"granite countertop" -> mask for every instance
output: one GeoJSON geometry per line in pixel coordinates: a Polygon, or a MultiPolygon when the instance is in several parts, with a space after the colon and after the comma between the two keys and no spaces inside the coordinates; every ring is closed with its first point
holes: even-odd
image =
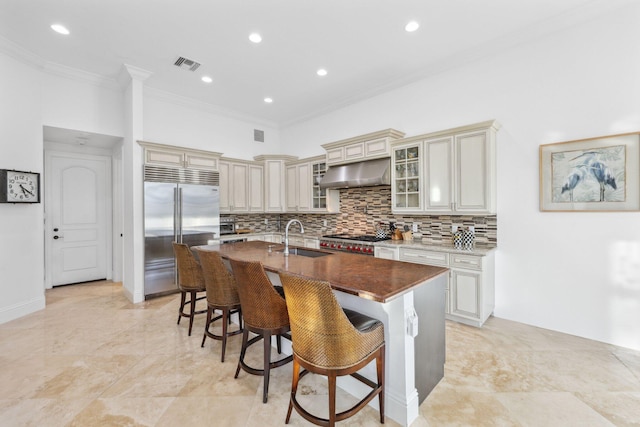
{"type": "Polygon", "coordinates": [[[281,252],[285,245],[258,241],[252,241],[226,245],[213,245],[201,246],[202,249],[219,251],[224,259],[233,258],[249,261],[259,261],[263,263],[265,270],[277,273],[286,272],[329,282],[333,289],[379,302],[387,302],[410,290],[415,286],[447,272],[448,268],[388,260],[355,254],[336,252],[326,252],[330,255],[314,258],[295,255],[284,256],[281,252]],[[268,246],[272,246],[273,252],[268,252],[268,246]]]}
{"type": "MultiPolygon", "coordinates": [[[[404,247],[441,252],[465,254],[480,256],[484,256],[492,251],[498,249],[494,246],[476,245],[471,249],[456,249],[451,243],[425,243],[418,239],[409,241],[405,240],[389,240],[373,243],[374,246],[393,248],[404,247]]],[[[230,234],[219,236],[222,240],[254,236],[270,235],[277,234],[284,237],[284,232],[272,231],[258,231],[260,232],[230,234]]],[[[290,237],[302,237],[319,239],[330,232],[308,232],[302,233],[296,231],[288,233],[290,237]]]]}
{"type": "Polygon", "coordinates": [[[409,241],[405,240],[389,240],[375,243],[374,246],[393,248],[404,247],[442,252],[465,254],[480,256],[486,255],[497,248],[481,245],[476,245],[471,249],[457,249],[449,243],[444,243],[440,244],[434,243],[424,243],[418,240],[409,241]]]}

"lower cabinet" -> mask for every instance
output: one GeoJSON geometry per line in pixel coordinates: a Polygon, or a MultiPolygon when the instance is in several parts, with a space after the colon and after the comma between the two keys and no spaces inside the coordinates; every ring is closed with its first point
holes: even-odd
{"type": "Polygon", "coordinates": [[[264,241],[274,243],[278,243],[278,244],[282,243],[283,239],[281,235],[279,234],[268,234],[264,235],[264,241]]]}
{"type": "Polygon", "coordinates": [[[379,258],[391,260],[399,260],[399,252],[398,248],[392,248],[374,246],[374,257],[379,258]]]}
{"type": "Polygon", "coordinates": [[[446,301],[445,311],[447,319],[456,321],[470,325],[480,327],[493,312],[495,304],[494,282],[495,278],[495,251],[490,251],[485,255],[466,254],[466,253],[435,251],[413,247],[401,247],[397,248],[375,247],[375,257],[429,265],[446,267],[450,269],[445,297],[446,301]]]}

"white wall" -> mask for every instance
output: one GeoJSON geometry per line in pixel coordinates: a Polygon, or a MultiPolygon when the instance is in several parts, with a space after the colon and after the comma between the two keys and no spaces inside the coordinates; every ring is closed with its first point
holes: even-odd
{"type": "MultiPolygon", "coordinates": [[[[0,204],[0,234],[2,241],[0,248],[0,271],[2,275],[0,282],[0,324],[42,308],[45,304],[43,283],[44,279],[43,230],[43,204],[18,205],[10,204],[0,204]]],[[[41,120],[41,76],[37,70],[0,53],[0,130],[0,168],[39,172],[43,172],[43,140],[41,120]]]]}
{"type": "Polygon", "coordinates": [[[69,70],[69,77],[46,72],[42,73],[43,79],[42,120],[43,125],[108,135],[124,136],[123,90],[113,82],[100,81],[97,75],[92,82],[90,74],[84,81],[81,77],[74,77],[69,70]]]}
{"type": "Polygon", "coordinates": [[[206,108],[204,105],[199,106],[195,103],[191,106],[187,104],[162,99],[156,96],[145,95],[144,108],[144,137],[146,141],[224,153],[224,157],[238,158],[250,160],[256,155],[265,154],[281,154],[279,131],[275,126],[247,119],[238,119],[226,116],[206,108]],[[263,130],[265,134],[265,143],[255,143],[253,129],[263,130]]]}
{"type": "Polygon", "coordinates": [[[496,316],[640,350],[640,213],[541,213],[538,207],[538,146],[543,144],[640,130],[640,50],[636,47],[640,36],[640,5],[634,5],[602,16],[592,21],[427,79],[281,131],[284,151],[304,157],[322,153],[319,144],[390,127],[406,132],[408,136],[496,118],[504,126],[498,133],[498,245],[496,279],[496,316]],[[303,148],[296,142],[309,141],[303,148]]]}

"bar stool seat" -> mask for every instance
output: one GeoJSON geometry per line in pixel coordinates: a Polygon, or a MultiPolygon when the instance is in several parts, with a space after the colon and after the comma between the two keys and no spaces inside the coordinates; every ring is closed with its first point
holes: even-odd
{"type": "Polygon", "coordinates": [[[241,369],[251,374],[263,376],[263,403],[267,403],[270,370],[283,365],[292,361],[293,356],[288,356],[277,361],[271,362],[271,337],[276,336],[278,354],[281,352],[281,335],[291,340],[289,321],[285,299],[278,292],[269,279],[261,263],[229,259],[236,280],[244,321],[244,328],[242,346],[235,377],[237,378],[241,369]],[[245,355],[248,348],[261,340],[263,341],[263,369],[251,367],[245,361],[245,355]],[[258,335],[249,340],[248,335],[249,331],[258,335]]]}
{"type": "Polygon", "coordinates": [[[203,348],[207,337],[222,341],[221,358],[221,362],[224,362],[227,341],[227,337],[239,334],[243,332],[242,323],[242,314],[240,301],[235,280],[233,275],[224,264],[219,253],[215,251],[209,251],[201,249],[197,249],[198,256],[200,261],[206,286],[207,310],[207,317],[201,346],[203,348]],[[238,314],[239,326],[237,330],[229,332],[228,327],[231,322],[231,315],[236,313],[238,314]],[[218,320],[222,320],[222,335],[217,335],[210,330],[211,325],[218,320]],[[223,311],[221,315],[214,316],[215,310],[223,311]]]}
{"type": "Polygon", "coordinates": [[[380,321],[353,310],[343,309],[339,304],[328,282],[318,281],[281,272],[280,277],[285,293],[291,328],[293,355],[293,374],[290,400],[285,423],[289,423],[293,407],[304,418],[314,424],[324,426],[334,426],[336,422],[346,419],[354,415],[371,401],[377,395],[379,399],[380,422],[384,424],[384,386],[385,354],[384,325],[380,321]],[[310,372],[327,376],[329,393],[329,412],[327,419],[308,412],[297,399],[298,380],[310,372]],[[363,399],[349,409],[336,414],[336,388],[337,376],[352,376],[372,389],[363,399]],[[376,361],[377,382],[363,376],[357,372],[374,360],[376,361]]]}
{"type": "Polygon", "coordinates": [[[206,288],[200,264],[195,258],[189,247],[185,244],[173,242],[173,247],[177,265],[178,273],[178,287],[181,293],[181,301],[180,303],[177,324],[179,324],[182,317],[189,317],[189,324],[188,335],[191,335],[194,318],[196,314],[204,314],[208,310],[196,310],[196,302],[205,299],[207,296],[198,296],[198,293],[206,292],[206,288]],[[187,304],[189,305],[189,313],[184,311],[187,304]],[[189,294],[190,299],[186,300],[187,294],[189,294]]]}

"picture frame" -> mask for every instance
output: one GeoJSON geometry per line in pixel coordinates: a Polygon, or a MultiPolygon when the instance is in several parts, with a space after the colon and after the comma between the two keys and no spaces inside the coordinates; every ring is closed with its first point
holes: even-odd
{"type": "Polygon", "coordinates": [[[606,211],[640,211],[640,132],[636,132],[549,144],[539,145],[540,211],[581,212],[606,211]]]}

